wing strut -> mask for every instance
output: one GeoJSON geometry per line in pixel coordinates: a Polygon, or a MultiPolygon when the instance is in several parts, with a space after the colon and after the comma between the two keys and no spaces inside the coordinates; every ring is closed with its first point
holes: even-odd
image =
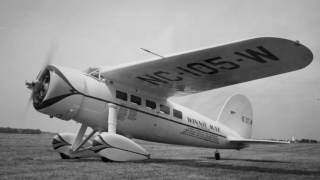
{"type": "Polygon", "coordinates": [[[110,103],[108,103],[108,111],[109,109],[108,114],[108,133],[116,134],[117,118],[117,112],[118,108],[117,105],[110,103]]]}

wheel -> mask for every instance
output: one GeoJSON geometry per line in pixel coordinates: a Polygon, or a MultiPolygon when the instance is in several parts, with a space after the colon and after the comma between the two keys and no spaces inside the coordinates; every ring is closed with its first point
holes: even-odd
{"type": "Polygon", "coordinates": [[[64,159],[71,159],[71,157],[63,153],[59,153],[61,158],[64,159]]]}
{"type": "Polygon", "coordinates": [[[215,152],[215,158],[216,160],[220,160],[220,153],[219,152],[215,152]]]}
{"type": "Polygon", "coordinates": [[[101,157],[101,160],[104,162],[113,162],[113,161],[107,158],[103,157],[101,157]]]}

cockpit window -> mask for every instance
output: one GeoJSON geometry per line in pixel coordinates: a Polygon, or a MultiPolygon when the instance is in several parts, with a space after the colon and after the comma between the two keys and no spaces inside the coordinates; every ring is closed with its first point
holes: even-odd
{"type": "Polygon", "coordinates": [[[95,72],[97,71],[90,73],[90,75],[98,79],[99,79],[99,72],[95,72]]]}
{"type": "Polygon", "coordinates": [[[93,67],[89,68],[86,70],[85,71],[87,74],[99,80],[103,78],[100,73],[100,69],[98,68],[91,68],[93,67]]]}

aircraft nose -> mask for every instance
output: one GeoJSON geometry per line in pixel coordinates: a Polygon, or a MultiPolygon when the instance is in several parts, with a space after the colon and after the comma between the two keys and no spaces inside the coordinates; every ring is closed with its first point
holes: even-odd
{"type": "Polygon", "coordinates": [[[77,113],[81,106],[83,98],[83,93],[85,90],[84,79],[84,75],[81,74],[81,72],[73,69],[51,65],[48,65],[45,69],[40,75],[36,83],[28,83],[32,88],[32,99],[34,108],[38,111],[51,117],[56,117],[65,120],[69,120],[73,118],[77,113]]]}
{"type": "Polygon", "coordinates": [[[33,104],[35,109],[39,110],[49,106],[65,98],[78,92],[69,81],[70,76],[68,80],[67,78],[56,66],[50,65],[44,70],[39,79],[35,84],[33,87],[33,104]]]}

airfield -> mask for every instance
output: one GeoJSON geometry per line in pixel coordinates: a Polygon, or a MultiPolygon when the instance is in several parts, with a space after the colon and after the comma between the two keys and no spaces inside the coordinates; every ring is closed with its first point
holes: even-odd
{"type": "Polygon", "coordinates": [[[0,133],[0,179],[320,179],[320,144],[301,144],[279,145],[255,145],[241,151],[229,150],[220,150],[222,160],[218,161],[213,158],[215,149],[206,149],[153,143],[137,140],[136,141],[148,150],[152,155],[152,159],[138,162],[112,163],[103,162],[99,159],[85,159],[63,160],[53,150],[51,146],[52,134],[41,134],[37,135],[19,134],[4,134],[0,133]]]}

